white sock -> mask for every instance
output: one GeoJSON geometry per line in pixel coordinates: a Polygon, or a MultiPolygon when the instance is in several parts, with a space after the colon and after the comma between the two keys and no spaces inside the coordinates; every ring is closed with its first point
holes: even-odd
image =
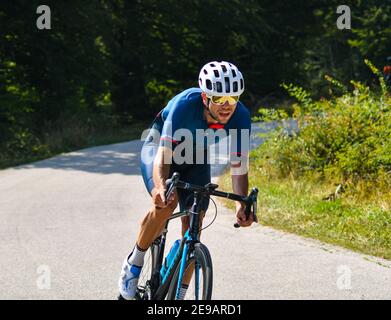
{"type": "Polygon", "coordinates": [[[188,287],[188,285],[182,284],[179,292],[179,296],[178,300],[184,300],[184,298],[186,294],[188,287]]]}
{"type": "Polygon", "coordinates": [[[128,262],[132,265],[139,266],[137,267],[142,267],[144,263],[144,258],[146,251],[141,250],[136,244],[132,252],[129,256],[128,258],[128,262]]]}

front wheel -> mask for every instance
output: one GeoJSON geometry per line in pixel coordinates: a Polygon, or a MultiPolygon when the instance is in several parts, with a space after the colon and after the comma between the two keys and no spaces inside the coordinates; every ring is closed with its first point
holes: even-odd
{"type": "MultiPolygon", "coordinates": [[[[195,244],[193,253],[186,263],[185,268],[184,275],[182,280],[181,287],[186,287],[188,284],[188,288],[184,297],[180,297],[181,299],[188,300],[210,300],[212,296],[213,275],[212,260],[209,251],[206,246],[200,243],[195,244]]],[[[176,300],[176,295],[181,264],[179,263],[176,270],[170,285],[167,296],[167,300],[176,300]]]]}
{"type": "Polygon", "coordinates": [[[159,270],[157,269],[159,249],[160,238],[158,238],[150,247],[147,251],[144,258],[144,264],[140,274],[137,292],[136,296],[138,300],[151,300],[154,293],[157,288],[158,288],[160,280],[159,270]]]}

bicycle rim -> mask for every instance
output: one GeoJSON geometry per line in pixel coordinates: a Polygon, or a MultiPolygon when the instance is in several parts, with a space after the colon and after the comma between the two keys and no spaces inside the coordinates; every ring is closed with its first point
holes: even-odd
{"type": "Polygon", "coordinates": [[[152,245],[147,251],[144,257],[144,264],[140,274],[138,285],[138,291],[141,299],[145,300],[149,300],[151,298],[147,295],[150,293],[150,289],[148,286],[148,282],[150,282],[152,275],[153,266],[152,249],[152,245]]]}
{"type": "MultiPolygon", "coordinates": [[[[183,300],[210,300],[212,296],[213,274],[212,264],[210,254],[206,246],[202,244],[197,244],[195,247],[193,256],[186,262],[184,275],[185,275],[181,285],[185,285],[186,279],[184,278],[190,279],[189,285],[183,300]]],[[[180,263],[176,270],[167,295],[167,299],[171,300],[175,300],[180,269],[180,263]]]]}

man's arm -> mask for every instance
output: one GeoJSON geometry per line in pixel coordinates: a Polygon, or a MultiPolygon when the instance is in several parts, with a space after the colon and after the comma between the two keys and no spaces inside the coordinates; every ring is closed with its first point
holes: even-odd
{"type": "MultiPolygon", "coordinates": [[[[248,184],[249,186],[248,179],[248,173],[241,175],[233,175],[231,176],[232,180],[232,186],[233,192],[240,195],[247,196],[248,192],[248,184]]],[[[236,203],[236,207],[244,205],[242,203],[237,201],[236,203]]]]}
{"type": "Polygon", "coordinates": [[[170,169],[171,163],[170,159],[172,159],[172,151],[170,148],[161,146],[159,147],[154,161],[153,174],[153,179],[155,188],[152,191],[152,195],[154,204],[159,207],[166,207],[168,203],[172,202],[174,199],[174,193],[172,196],[166,203],[165,194],[166,190],[166,186],[165,182],[168,177],[170,169]]]}
{"type": "MultiPolygon", "coordinates": [[[[232,175],[232,186],[233,192],[240,195],[247,196],[249,183],[248,182],[248,173],[240,175],[232,175]]],[[[252,224],[253,220],[254,219],[250,216],[246,221],[245,208],[245,204],[242,202],[237,201],[236,203],[236,207],[237,223],[242,227],[250,226],[252,224]]]]}

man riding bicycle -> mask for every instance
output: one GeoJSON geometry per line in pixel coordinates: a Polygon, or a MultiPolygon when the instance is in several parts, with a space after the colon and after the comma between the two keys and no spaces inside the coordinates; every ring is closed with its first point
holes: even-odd
{"type": "Polygon", "coordinates": [[[383,71],[383,76],[386,84],[390,87],[391,87],[391,56],[387,57],[387,64],[384,66],[383,71]]]}
{"type": "MultiPolygon", "coordinates": [[[[230,149],[230,158],[233,193],[246,196],[248,192],[248,167],[249,135],[251,128],[250,112],[238,99],[244,90],[244,79],[237,67],[231,63],[223,61],[219,62],[213,61],[203,66],[199,75],[199,88],[190,88],[180,93],[170,100],[166,107],[158,113],[151,126],[141,152],[141,170],[145,185],[152,198],[152,206],[141,222],[141,226],[136,243],[132,251],[124,260],[119,281],[119,291],[122,298],[129,300],[135,298],[139,276],[144,263],[144,255],[152,243],[162,232],[167,220],[172,214],[179,201],[180,209],[184,210],[191,206],[191,194],[185,190],[178,190],[169,199],[165,199],[166,185],[166,179],[174,172],[179,172],[184,181],[198,185],[205,185],[211,181],[210,162],[208,150],[209,143],[200,143],[199,132],[206,132],[205,137],[201,142],[205,142],[208,134],[215,132],[224,133],[231,138],[230,149]],[[177,161],[187,149],[182,147],[187,144],[194,148],[186,158],[186,161],[177,161]]],[[[246,218],[244,203],[236,202],[236,213],[237,223],[242,227],[250,226],[253,221],[253,217],[246,218]]],[[[182,217],[182,236],[189,227],[189,217],[182,217]]],[[[201,203],[203,216],[208,208],[209,200],[204,198],[201,203]]],[[[181,296],[185,296],[186,286],[182,286],[181,291],[181,296]]]]}

